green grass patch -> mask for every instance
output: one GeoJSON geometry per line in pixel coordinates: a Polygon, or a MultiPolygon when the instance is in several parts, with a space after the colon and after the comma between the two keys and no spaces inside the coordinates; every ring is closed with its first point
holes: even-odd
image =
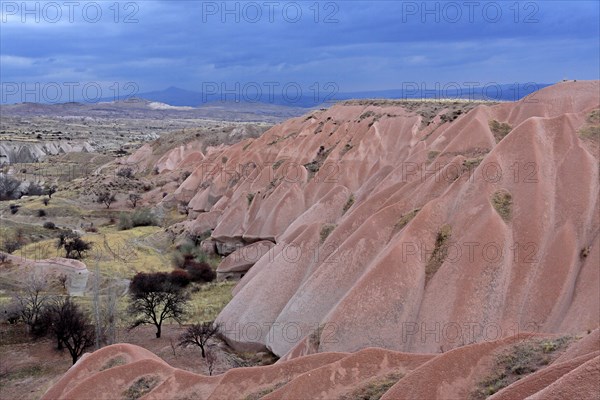
{"type": "MultiPolygon", "coordinates": [[[[161,271],[168,272],[172,269],[169,255],[158,250],[152,240],[152,235],[163,231],[159,227],[138,227],[123,231],[118,231],[113,227],[102,227],[99,233],[93,233],[82,235],[83,240],[92,243],[92,249],[80,260],[85,263],[90,270],[95,269],[97,262],[101,273],[128,278],[139,272],[157,272],[161,271]]],[[[15,253],[27,258],[38,259],[45,259],[55,257],[65,257],[64,251],[57,250],[56,245],[57,240],[46,240],[25,246],[15,253]]]]}
{"type": "Polygon", "coordinates": [[[510,221],[512,214],[512,196],[509,191],[504,190],[500,190],[495,192],[492,196],[491,201],[493,206],[504,221],[510,221]]]}
{"type": "Polygon", "coordinates": [[[232,291],[237,282],[223,281],[225,282],[212,282],[193,287],[191,290],[190,311],[188,320],[195,323],[213,321],[221,311],[231,300],[233,296],[232,291]]]}

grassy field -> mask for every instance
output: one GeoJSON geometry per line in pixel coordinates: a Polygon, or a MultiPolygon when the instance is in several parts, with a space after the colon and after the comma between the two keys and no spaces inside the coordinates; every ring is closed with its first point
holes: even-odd
{"type": "MultiPolygon", "coordinates": [[[[82,236],[83,240],[92,243],[92,250],[86,253],[82,260],[90,270],[95,269],[97,264],[101,273],[115,277],[129,278],[137,272],[149,272],[168,271],[172,269],[170,257],[167,251],[162,251],[156,247],[155,235],[163,231],[161,227],[139,227],[124,231],[119,231],[112,227],[101,227],[98,233],[88,233],[82,236]]],[[[27,258],[42,259],[57,257],[64,257],[64,252],[56,248],[56,239],[50,239],[27,245],[14,253],[27,258]]]]}

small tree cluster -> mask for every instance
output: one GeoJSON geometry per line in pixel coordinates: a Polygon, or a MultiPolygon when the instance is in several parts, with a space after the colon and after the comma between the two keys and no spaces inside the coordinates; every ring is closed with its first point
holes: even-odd
{"type": "Polygon", "coordinates": [[[64,248],[65,252],[65,257],[73,259],[81,259],[87,251],[91,250],[92,243],[84,241],[78,233],[68,230],[64,230],[60,232],[59,237],[57,241],[57,249],[64,248]]]}

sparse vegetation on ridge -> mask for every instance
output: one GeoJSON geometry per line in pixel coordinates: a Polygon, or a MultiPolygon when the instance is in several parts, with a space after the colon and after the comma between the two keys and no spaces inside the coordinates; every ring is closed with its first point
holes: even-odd
{"type": "Polygon", "coordinates": [[[497,143],[498,142],[499,142],[512,131],[512,127],[507,123],[500,123],[499,121],[495,120],[490,120],[489,123],[490,130],[491,130],[497,143]]]}
{"type": "Polygon", "coordinates": [[[497,355],[493,368],[489,375],[477,384],[477,389],[470,395],[470,400],[482,400],[530,374],[535,372],[549,364],[558,357],[561,352],[575,339],[570,336],[564,336],[554,339],[533,339],[517,344],[497,355]]]}
{"type": "Polygon", "coordinates": [[[451,225],[446,224],[441,227],[436,236],[436,239],[433,251],[429,259],[426,264],[425,271],[425,281],[426,285],[430,281],[447,257],[448,247],[452,232],[451,225]]]}
{"type": "Polygon", "coordinates": [[[512,214],[512,195],[506,190],[499,190],[492,195],[491,200],[493,206],[504,221],[510,221],[512,214]]]}

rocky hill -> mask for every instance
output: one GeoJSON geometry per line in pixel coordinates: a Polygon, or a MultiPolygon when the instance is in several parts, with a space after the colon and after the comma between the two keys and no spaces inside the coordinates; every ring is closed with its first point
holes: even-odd
{"type": "MultiPolygon", "coordinates": [[[[166,154],[157,165],[159,178],[185,166],[192,173],[162,200],[164,206],[186,204],[190,218],[171,230],[200,237],[211,231],[202,248],[227,256],[220,269],[241,277],[233,298],[218,317],[228,343],[243,352],[268,349],[282,358],[275,366],[233,370],[215,378],[175,370],[144,350],[126,346],[106,348],[80,361],[44,398],[78,398],[99,386],[113,388],[102,394],[112,398],[132,388],[148,387],[145,398],[350,398],[371,385],[387,392],[383,398],[467,398],[484,394],[487,381],[495,398],[553,398],[592,397],[600,371],[598,332],[600,313],[600,253],[599,176],[600,82],[561,82],[513,103],[436,102],[359,100],[345,102],[275,126],[257,138],[206,150],[189,143],[166,154]],[[513,353],[542,354],[537,368],[515,369],[529,375],[515,384],[506,377],[516,372],[490,378],[513,353]],[[98,371],[116,356],[124,358],[127,365],[98,371]]],[[[133,161],[147,160],[151,151],[144,147],[130,157],[133,161]]]]}

